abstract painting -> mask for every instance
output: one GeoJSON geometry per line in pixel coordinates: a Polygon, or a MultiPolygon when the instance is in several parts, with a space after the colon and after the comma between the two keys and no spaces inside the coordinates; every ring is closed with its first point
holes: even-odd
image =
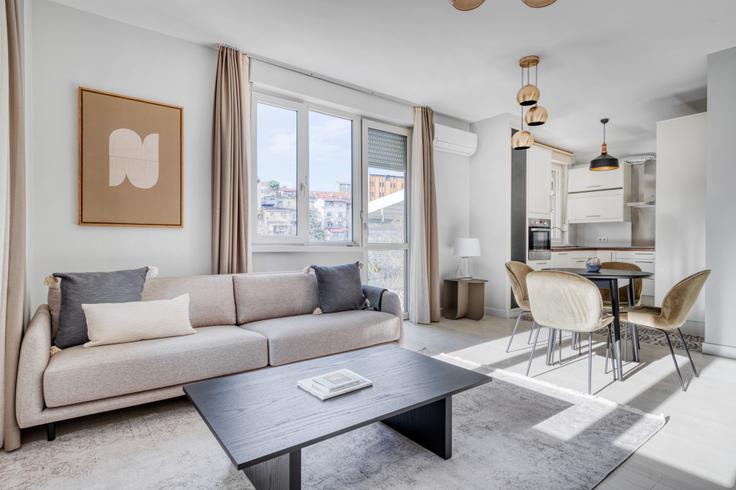
{"type": "Polygon", "coordinates": [[[183,127],[183,109],[176,106],[79,87],[79,198],[78,221],[80,225],[107,226],[152,226],[181,227],[183,223],[183,167],[182,163],[183,127]]]}

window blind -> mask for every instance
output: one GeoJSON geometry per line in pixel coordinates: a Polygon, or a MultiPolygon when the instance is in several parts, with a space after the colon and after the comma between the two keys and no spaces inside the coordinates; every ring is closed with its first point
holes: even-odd
{"type": "Polygon", "coordinates": [[[407,136],[372,128],[368,128],[368,135],[367,154],[369,166],[374,168],[378,168],[389,171],[402,172],[406,172],[407,154],[407,136]]]}

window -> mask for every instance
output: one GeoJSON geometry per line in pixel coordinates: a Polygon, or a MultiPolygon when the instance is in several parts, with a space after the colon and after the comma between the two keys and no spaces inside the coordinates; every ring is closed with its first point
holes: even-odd
{"type": "Polygon", "coordinates": [[[361,238],[353,226],[356,216],[354,191],[360,161],[356,156],[356,117],[335,113],[306,104],[254,93],[254,162],[256,177],[253,190],[256,228],[254,243],[325,243],[358,244],[361,238]]]}
{"type": "Polygon", "coordinates": [[[352,227],[353,199],[352,193],[353,143],[352,120],[313,111],[309,111],[309,138],[309,240],[314,242],[327,241],[336,241],[347,242],[353,239],[352,227]]]}
{"type": "Polygon", "coordinates": [[[297,178],[297,112],[294,110],[258,102],[256,110],[256,146],[257,150],[256,183],[257,235],[269,237],[296,237],[298,233],[297,178]]]}
{"type": "Polygon", "coordinates": [[[365,214],[366,244],[365,259],[368,283],[395,290],[399,295],[403,304],[406,309],[407,262],[408,256],[407,221],[407,181],[409,131],[402,128],[372,122],[364,121],[363,134],[363,150],[364,175],[368,183],[364,203],[365,214]]]}
{"type": "Polygon", "coordinates": [[[551,240],[556,243],[567,243],[567,221],[566,212],[567,180],[568,169],[572,162],[572,157],[568,154],[557,151],[554,151],[552,155],[550,178],[550,198],[551,220],[551,240]]]}
{"type": "Polygon", "coordinates": [[[329,249],[345,254],[340,245],[355,247],[354,252],[361,255],[365,266],[365,280],[370,284],[396,290],[406,310],[408,261],[407,198],[410,129],[370,121],[309,103],[289,100],[260,93],[253,93],[253,162],[255,178],[251,190],[255,251],[325,251],[329,249]]]}

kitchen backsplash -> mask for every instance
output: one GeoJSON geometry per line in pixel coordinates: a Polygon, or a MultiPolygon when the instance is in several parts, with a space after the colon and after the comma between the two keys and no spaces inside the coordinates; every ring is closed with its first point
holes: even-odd
{"type": "Polygon", "coordinates": [[[592,246],[596,247],[605,246],[632,246],[632,224],[629,222],[622,223],[605,223],[573,224],[569,225],[570,233],[569,240],[570,244],[584,246],[592,246]]]}

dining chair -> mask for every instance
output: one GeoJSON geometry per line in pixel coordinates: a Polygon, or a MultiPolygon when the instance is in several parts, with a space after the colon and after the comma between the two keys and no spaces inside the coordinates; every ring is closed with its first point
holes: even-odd
{"type": "MultiPolygon", "coordinates": [[[[509,351],[515,334],[516,334],[520,321],[524,315],[533,318],[529,306],[528,294],[526,284],[526,276],[534,270],[525,263],[514,261],[510,261],[505,264],[507,274],[515,300],[521,311],[518,316],[506,349],[507,354],[509,351]]],[[[530,332],[530,340],[531,338],[531,333],[534,329],[534,323],[530,332]]]]}
{"type": "Polygon", "coordinates": [[[592,382],[592,332],[608,327],[613,320],[613,316],[603,312],[601,294],[597,286],[586,278],[575,274],[558,271],[539,271],[529,273],[526,278],[526,284],[528,289],[530,310],[537,326],[527,369],[527,376],[529,375],[537,340],[542,326],[561,331],[565,330],[588,335],[588,393],[591,394],[592,382]]]}
{"type": "Polygon", "coordinates": [[[711,272],[710,270],[704,270],[685,278],[673,286],[664,297],[661,307],[639,307],[631,309],[623,314],[626,321],[644,327],[660,331],[665,335],[680,382],[682,390],[686,392],[686,387],[677,361],[669,334],[673,331],[677,331],[683,343],[695,377],[699,376],[683,334],[681,328],[686,321],[705,283],[711,272]]]}

